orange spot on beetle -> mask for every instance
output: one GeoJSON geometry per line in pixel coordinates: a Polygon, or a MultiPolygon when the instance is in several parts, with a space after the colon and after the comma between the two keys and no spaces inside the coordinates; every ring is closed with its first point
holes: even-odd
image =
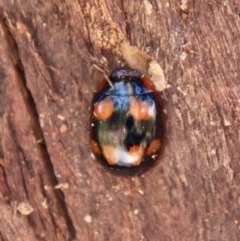
{"type": "Polygon", "coordinates": [[[101,151],[97,143],[94,139],[91,139],[90,142],[91,147],[94,154],[99,155],[101,154],[101,151]]]}
{"type": "Polygon", "coordinates": [[[142,101],[136,98],[134,98],[130,103],[130,112],[135,119],[139,121],[142,120],[149,120],[155,116],[155,108],[151,103],[144,101],[142,101]]]}
{"type": "Polygon", "coordinates": [[[107,80],[105,79],[103,79],[103,82],[102,80],[98,86],[96,91],[98,92],[102,91],[102,90],[105,86],[107,84],[107,80]]]}
{"type": "Polygon", "coordinates": [[[147,89],[152,91],[155,92],[156,91],[156,87],[155,86],[151,80],[145,76],[142,76],[141,78],[144,85],[147,89]]]}
{"type": "Polygon", "coordinates": [[[143,157],[144,151],[143,147],[138,145],[134,145],[130,147],[128,154],[129,164],[130,162],[132,166],[139,166],[141,163],[143,157]]]}
{"type": "Polygon", "coordinates": [[[108,145],[106,145],[102,147],[103,154],[107,161],[109,165],[116,165],[119,161],[119,156],[114,146],[108,145]]]}
{"type": "Polygon", "coordinates": [[[151,155],[157,152],[161,147],[161,141],[158,139],[156,139],[152,141],[149,146],[146,152],[147,155],[151,155]]]}
{"type": "Polygon", "coordinates": [[[99,102],[94,105],[94,109],[93,112],[95,117],[99,120],[107,120],[112,114],[114,110],[114,103],[111,99],[107,98],[109,99],[105,99],[99,102]]]}

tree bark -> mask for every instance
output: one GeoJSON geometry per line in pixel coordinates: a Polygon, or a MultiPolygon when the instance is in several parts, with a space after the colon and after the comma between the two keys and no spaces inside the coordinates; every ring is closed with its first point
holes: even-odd
{"type": "Polygon", "coordinates": [[[135,1],[129,0],[117,1],[103,0],[75,1],[36,1],[24,0],[14,1],[0,0],[0,216],[0,240],[9,241],[60,240],[88,240],[92,241],[123,240],[137,241],[198,240],[239,240],[240,218],[239,198],[240,194],[240,90],[239,86],[240,60],[240,4],[238,0],[222,1],[165,1],[151,0],[135,1]],[[92,156],[88,141],[90,108],[92,95],[103,77],[102,69],[105,74],[123,66],[138,67],[145,75],[150,60],[156,60],[163,70],[166,81],[171,86],[162,92],[165,104],[167,139],[159,165],[142,176],[126,177],[115,176],[103,168],[92,156]],[[137,51],[125,53],[122,47],[123,41],[137,51]]]}

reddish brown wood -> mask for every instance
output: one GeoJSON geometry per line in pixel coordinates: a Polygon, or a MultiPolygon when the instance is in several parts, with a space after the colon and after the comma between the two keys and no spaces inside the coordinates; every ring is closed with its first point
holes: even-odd
{"type": "Polygon", "coordinates": [[[237,0],[223,1],[158,1],[154,0],[134,1],[127,0],[119,1],[102,0],[76,1],[14,1],[0,0],[0,191],[0,240],[8,241],[23,240],[95,240],[99,241],[114,240],[149,240],[153,241],[180,240],[239,240],[240,216],[239,200],[240,192],[240,137],[240,91],[239,87],[240,59],[240,7],[237,0]],[[123,65],[134,66],[139,63],[144,74],[151,59],[155,59],[162,67],[166,79],[171,87],[163,92],[167,117],[167,141],[163,157],[159,165],[141,177],[123,178],[107,172],[92,158],[88,140],[89,107],[92,95],[103,75],[95,66],[110,71],[123,65]],[[136,52],[126,56],[121,46],[123,42],[136,46],[136,52]]]}

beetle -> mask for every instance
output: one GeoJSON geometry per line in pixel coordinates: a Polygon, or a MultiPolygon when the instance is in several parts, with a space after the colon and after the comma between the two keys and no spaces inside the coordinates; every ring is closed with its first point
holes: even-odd
{"type": "Polygon", "coordinates": [[[153,83],[150,79],[143,75],[137,70],[133,69],[124,68],[113,71],[109,78],[105,78],[99,85],[93,97],[92,102],[90,128],[90,142],[91,148],[96,158],[104,166],[116,174],[127,175],[131,175],[141,174],[157,164],[159,156],[163,149],[165,130],[165,117],[163,109],[163,102],[159,93],[157,92],[153,83]]]}

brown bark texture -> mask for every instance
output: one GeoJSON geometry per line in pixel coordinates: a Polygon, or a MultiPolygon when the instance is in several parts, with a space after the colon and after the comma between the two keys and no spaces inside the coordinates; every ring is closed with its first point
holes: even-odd
{"type": "MultiPolygon", "coordinates": [[[[125,0],[67,0],[63,1],[21,0],[16,1],[0,0],[0,241],[32,241],[36,240],[51,241],[79,240],[88,241],[166,241],[175,240],[234,241],[240,239],[240,73],[240,0],[221,1],[217,0],[171,0],[145,0],[141,1],[125,0]],[[167,134],[164,152],[158,165],[144,175],[133,177],[116,176],[106,170],[93,158],[89,144],[89,121],[91,97],[103,77],[103,72],[110,72],[122,66],[136,67],[141,61],[137,59],[138,54],[142,62],[148,64],[147,56],[156,61],[162,68],[169,87],[162,92],[165,104],[167,134]],[[133,47],[125,54],[122,42],[133,47]]],[[[139,67],[145,73],[144,67],[139,67]]]]}

